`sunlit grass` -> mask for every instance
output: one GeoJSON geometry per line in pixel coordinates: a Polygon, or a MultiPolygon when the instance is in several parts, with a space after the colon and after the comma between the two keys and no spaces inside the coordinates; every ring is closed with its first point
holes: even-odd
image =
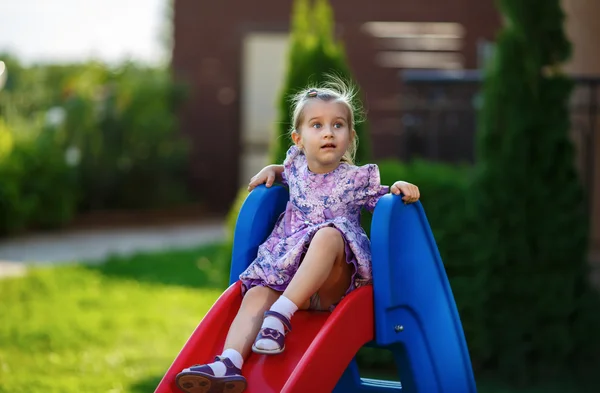
{"type": "Polygon", "coordinates": [[[200,320],[223,290],[223,278],[214,264],[218,259],[218,250],[215,246],[188,251],[168,252],[152,255],[141,255],[126,259],[113,259],[102,265],[94,267],[68,266],[35,269],[25,277],[0,280],[0,392],[31,393],[151,392],[200,320]]]}

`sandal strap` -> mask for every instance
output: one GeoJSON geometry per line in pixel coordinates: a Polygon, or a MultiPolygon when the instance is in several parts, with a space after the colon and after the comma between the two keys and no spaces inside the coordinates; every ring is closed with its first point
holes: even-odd
{"type": "Polygon", "coordinates": [[[284,347],[285,334],[284,334],[279,331],[275,329],[269,328],[262,328],[259,333],[255,341],[264,340],[269,340],[273,341],[277,343],[280,349],[284,347]]]}
{"type": "Polygon", "coordinates": [[[264,317],[270,316],[274,317],[280,320],[287,330],[290,331],[292,330],[291,323],[289,319],[283,315],[275,311],[269,310],[264,313],[264,317]]]}
{"type": "Polygon", "coordinates": [[[214,361],[219,361],[223,363],[226,367],[226,371],[225,376],[236,375],[241,375],[241,370],[234,365],[230,358],[220,356],[216,356],[214,361]]]}

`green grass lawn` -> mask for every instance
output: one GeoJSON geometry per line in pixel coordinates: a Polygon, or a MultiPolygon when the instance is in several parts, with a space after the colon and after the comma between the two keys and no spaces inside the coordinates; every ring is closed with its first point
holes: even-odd
{"type": "Polygon", "coordinates": [[[223,290],[226,279],[214,265],[218,259],[218,247],[208,247],[202,249],[137,256],[127,259],[112,259],[99,266],[65,266],[35,269],[26,277],[0,280],[0,392],[21,393],[50,392],[63,393],[152,392],[180,349],[200,320],[223,290]]]}
{"type": "MultiPolygon", "coordinates": [[[[0,393],[115,393],[122,392],[143,393],[152,392],[197,324],[226,286],[228,273],[223,267],[223,259],[218,245],[190,250],[145,254],[127,258],[113,258],[100,265],[91,266],[81,265],[33,269],[26,277],[0,279],[0,393]]],[[[574,389],[554,389],[508,390],[489,384],[480,386],[479,393],[575,393],[574,389]]]]}

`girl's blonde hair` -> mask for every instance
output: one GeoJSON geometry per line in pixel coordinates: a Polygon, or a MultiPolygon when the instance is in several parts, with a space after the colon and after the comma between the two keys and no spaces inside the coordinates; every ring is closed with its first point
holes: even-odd
{"type": "Polygon", "coordinates": [[[320,86],[310,86],[304,89],[293,96],[292,101],[293,114],[292,119],[292,127],[290,134],[297,132],[302,122],[304,109],[306,105],[310,100],[319,99],[327,102],[331,101],[342,104],[348,109],[348,117],[349,129],[352,133],[351,138],[351,142],[341,161],[353,165],[358,145],[358,137],[354,131],[355,125],[362,120],[357,115],[359,111],[354,101],[356,94],[356,87],[348,82],[337,76],[333,75],[327,75],[326,81],[320,86]]]}

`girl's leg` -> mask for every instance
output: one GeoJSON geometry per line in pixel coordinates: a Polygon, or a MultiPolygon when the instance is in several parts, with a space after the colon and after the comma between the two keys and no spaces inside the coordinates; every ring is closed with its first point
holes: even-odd
{"type": "MultiPolygon", "coordinates": [[[[326,309],[333,304],[337,303],[349,288],[352,275],[352,267],[345,262],[345,243],[340,232],[336,228],[327,227],[319,230],[313,238],[306,254],[298,270],[283,294],[273,305],[270,310],[276,312],[289,320],[295,311],[299,308],[308,308],[311,296],[316,293],[320,296],[321,309],[326,309]]],[[[280,353],[283,349],[276,341],[268,338],[261,338],[255,342],[255,348],[263,353],[280,353]]],[[[269,316],[263,321],[262,328],[272,328],[284,334],[283,321],[275,317],[269,316]]]]}
{"type": "Polygon", "coordinates": [[[281,293],[267,287],[257,286],[248,290],[244,297],[239,310],[231,325],[224,345],[224,349],[233,349],[242,355],[243,358],[246,358],[261,326],[264,314],[272,305],[277,299],[281,293]]]}
{"type": "Polygon", "coordinates": [[[330,227],[321,229],[315,234],[302,263],[283,295],[304,309],[308,308],[311,296],[317,292],[321,302],[321,308],[325,310],[340,300],[350,286],[353,266],[348,264],[345,259],[345,244],[341,234],[337,229],[330,227]]]}
{"type": "Polygon", "coordinates": [[[193,366],[182,371],[177,377],[177,384],[184,391],[188,393],[200,393],[215,392],[222,388],[227,392],[238,393],[243,391],[246,386],[245,379],[240,375],[244,358],[249,354],[251,346],[260,328],[264,313],[281,294],[267,287],[253,287],[245,295],[239,310],[230,327],[224,346],[224,350],[219,359],[210,364],[193,366]]]}

